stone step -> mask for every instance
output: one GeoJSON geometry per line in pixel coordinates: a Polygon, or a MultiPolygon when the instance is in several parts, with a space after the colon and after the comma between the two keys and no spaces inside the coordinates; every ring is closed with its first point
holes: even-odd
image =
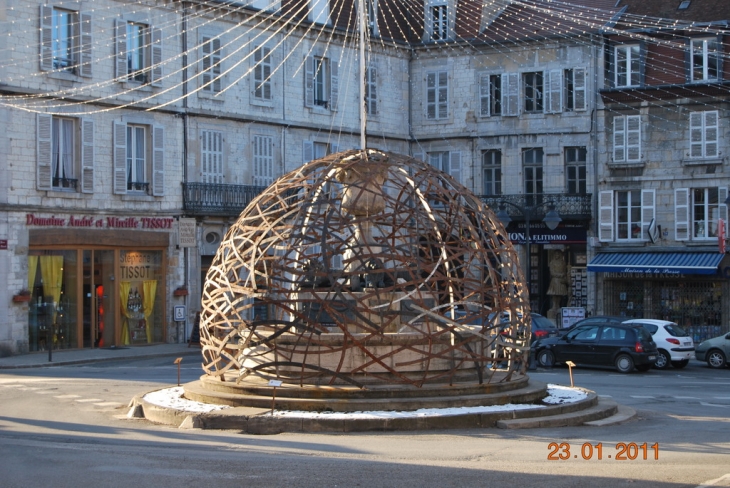
{"type": "MultiPolygon", "coordinates": [[[[276,389],[276,396],[283,398],[340,398],[344,399],[371,398],[412,398],[445,396],[446,397],[508,392],[520,389],[528,385],[529,380],[528,376],[513,378],[506,382],[502,372],[490,378],[490,383],[465,383],[450,385],[445,383],[431,384],[426,384],[419,388],[412,385],[391,386],[369,385],[365,388],[349,386],[319,386],[292,384],[284,383],[276,389]]],[[[239,383],[232,381],[221,381],[204,374],[199,381],[200,386],[212,392],[238,395],[259,396],[270,398],[274,395],[273,387],[269,386],[266,380],[255,377],[247,378],[239,383]]]]}
{"type": "Polygon", "coordinates": [[[583,425],[600,427],[601,426],[607,426],[619,424],[630,420],[636,417],[637,413],[636,410],[631,407],[622,405],[618,405],[617,413],[609,417],[602,419],[585,422],[583,425]]]}
{"type": "MultiPolygon", "coordinates": [[[[546,384],[538,382],[531,381],[521,388],[504,392],[461,395],[423,397],[375,398],[314,398],[286,397],[277,395],[275,399],[275,408],[279,410],[324,411],[344,412],[384,410],[395,411],[409,411],[425,408],[446,408],[512,404],[529,404],[539,402],[546,394],[546,384]]],[[[184,395],[187,399],[204,403],[241,407],[272,408],[272,397],[259,395],[239,394],[211,390],[196,381],[184,385],[184,395]]]]}
{"type": "Polygon", "coordinates": [[[539,428],[562,427],[580,425],[593,421],[601,420],[615,415],[618,411],[618,406],[616,402],[610,399],[604,398],[599,398],[596,404],[588,408],[555,415],[549,415],[532,418],[518,418],[506,420],[501,420],[496,423],[497,427],[505,429],[518,429],[539,428]]]}

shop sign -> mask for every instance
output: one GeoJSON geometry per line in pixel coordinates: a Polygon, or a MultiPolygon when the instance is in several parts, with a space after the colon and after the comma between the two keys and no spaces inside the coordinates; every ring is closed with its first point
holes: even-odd
{"type": "Polygon", "coordinates": [[[8,241],[5,239],[0,239],[0,250],[7,250],[8,248],[8,241]]]}
{"type": "Polygon", "coordinates": [[[678,270],[668,269],[658,269],[640,271],[634,270],[630,268],[626,268],[626,271],[614,272],[608,272],[604,273],[604,278],[609,279],[640,279],[648,277],[662,279],[676,279],[685,275],[678,270]]]}
{"type": "Polygon", "coordinates": [[[189,218],[180,218],[178,222],[178,243],[179,247],[186,248],[197,247],[196,230],[196,220],[189,218]]]}
{"type": "MultiPolygon", "coordinates": [[[[572,244],[581,243],[585,244],[587,239],[587,230],[584,225],[576,224],[561,224],[555,230],[551,230],[542,222],[530,222],[530,244],[572,244]]],[[[525,223],[522,222],[512,226],[508,231],[510,241],[514,244],[524,244],[526,241],[526,230],[525,223]]]]}
{"type": "Polygon", "coordinates": [[[175,218],[169,217],[109,217],[87,216],[79,216],[71,215],[69,218],[53,216],[49,217],[42,217],[31,214],[26,214],[26,225],[40,227],[56,227],[89,228],[126,229],[144,229],[146,230],[171,229],[175,218]]]}

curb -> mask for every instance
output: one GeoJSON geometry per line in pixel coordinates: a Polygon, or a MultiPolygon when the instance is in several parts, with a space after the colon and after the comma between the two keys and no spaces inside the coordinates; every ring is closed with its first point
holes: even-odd
{"type": "Polygon", "coordinates": [[[160,357],[186,356],[195,355],[200,356],[200,351],[196,349],[195,351],[172,352],[153,353],[129,356],[113,357],[102,357],[82,359],[66,360],[54,361],[41,363],[17,365],[6,365],[0,364],[0,370],[9,370],[22,369],[41,368],[72,365],[87,364],[102,362],[118,361],[127,360],[146,359],[160,357]]]}

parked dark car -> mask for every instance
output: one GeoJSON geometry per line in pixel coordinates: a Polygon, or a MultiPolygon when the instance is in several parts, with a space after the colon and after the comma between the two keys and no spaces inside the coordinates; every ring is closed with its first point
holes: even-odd
{"type": "Polygon", "coordinates": [[[648,371],[657,360],[658,351],[651,335],[647,330],[638,325],[628,325],[617,323],[595,323],[580,325],[562,336],[540,340],[535,346],[537,362],[542,366],[547,367],[568,361],[583,365],[606,366],[611,366],[623,373],[629,373],[636,369],[640,371],[648,371]]]}
{"type": "Polygon", "coordinates": [[[567,328],[559,329],[559,335],[565,335],[576,327],[581,325],[592,324],[601,323],[599,324],[608,323],[620,323],[628,319],[625,317],[615,316],[601,315],[597,315],[582,319],[576,322],[567,328]]]}
{"type": "Polygon", "coordinates": [[[537,313],[531,313],[532,327],[531,339],[530,344],[534,344],[538,340],[545,339],[551,337],[555,337],[559,335],[559,329],[551,320],[537,313]]]}

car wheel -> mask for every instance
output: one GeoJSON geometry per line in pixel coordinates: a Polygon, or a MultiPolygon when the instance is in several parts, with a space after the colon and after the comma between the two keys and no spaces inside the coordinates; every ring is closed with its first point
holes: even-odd
{"type": "Polygon", "coordinates": [[[552,351],[544,349],[540,351],[539,350],[537,358],[539,364],[544,367],[550,367],[554,366],[555,362],[555,357],[552,351]]]}
{"type": "Polygon", "coordinates": [[[628,373],[632,372],[634,368],[634,364],[633,360],[629,355],[625,354],[620,354],[615,361],[615,366],[618,371],[622,373],[628,373]]]}
{"type": "Polygon", "coordinates": [[[648,371],[651,367],[651,365],[649,364],[644,364],[646,365],[642,365],[636,366],[636,369],[640,372],[644,372],[648,371]]]}
{"type": "Polygon", "coordinates": [[[657,359],[654,365],[655,368],[660,369],[665,369],[669,367],[670,361],[670,356],[666,351],[660,350],[658,352],[657,359]]]}
{"type": "Polygon", "coordinates": [[[712,368],[718,369],[724,367],[726,364],[726,358],[724,354],[721,350],[717,349],[712,349],[707,354],[707,361],[708,365],[712,368]]]}
{"type": "Polygon", "coordinates": [[[674,361],[671,362],[672,366],[677,369],[681,369],[687,366],[689,362],[689,361],[687,358],[686,360],[674,361]]]}

